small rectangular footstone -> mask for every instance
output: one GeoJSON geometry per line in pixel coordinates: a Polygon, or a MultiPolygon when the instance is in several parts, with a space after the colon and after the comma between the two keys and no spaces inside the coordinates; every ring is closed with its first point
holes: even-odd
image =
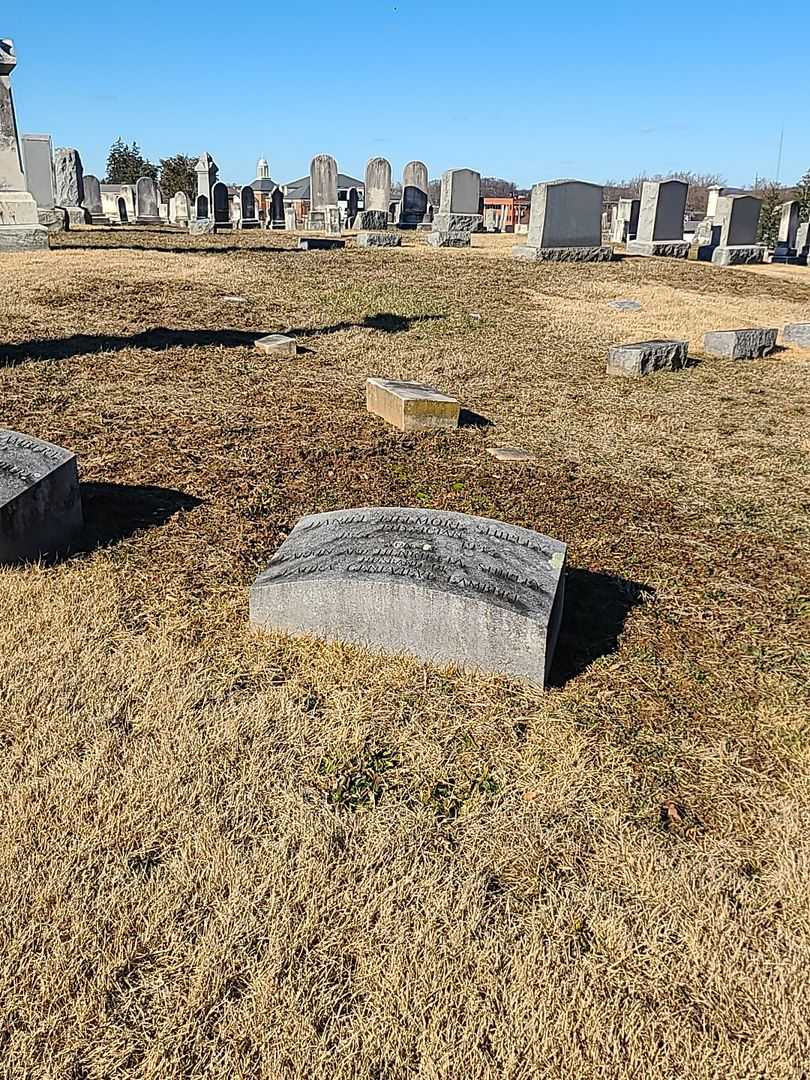
{"type": "Polygon", "coordinates": [[[712,264],[720,266],[758,264],[764,262],[765,247],[760,245],[754,245],[744,246],[718,246],[713,249],[711,258],[712,264]]]}
{"type": "Polygon", "coordinates": [[[368,412],[381,417],[389,423],[403,431],[416,431],[457,428],[460,409],[458,400],[426,385],[379,378],[368,378],[366,384],[366,400],[368,412]]]}
{"type": "Polygon", "coordinates": [[[64,448],[15,431],[0,429],[0,563],[9,564],[34,559],[63,550],[82,527],[82,516],[76,455],[64,448]]]}
{"type": "Polygon", "coordinates": [[[392,231],[385,231],[383,232],[360,232],[357,237],[357,247],[394,247],[401,246],[401,235],[392,231]]]}
{"type": "Polygon", "coordinates": [[[322,250],[332,250],[345,248],[345,241],[341,239],[336,239],[324,237],[301,237],[298,242],[298,249],[303,251],[322,250]]]}
{"type": "Polygon", "coordinates": [[[650,340],[641,342],[624,344],[612,347],[608,352],[607,373],[629,376],[642,376],[665,370],[679,370],[685,367],[688,357],[688,340],[650,340]]]}
{"type": "Polygon", "coordinates": [[[543,686],[547,679],[562,617],[566,544],[541,534],[495,520],[451,512],[395,507],[370,507],[312,515],[301,519],[250,590],[250,623],[265,630],[349,642],[387,654],[409,654],[426,661],[523,678],[543,686]]]}
{"type": "Polygon", "coordinates": [[[439,247],[450,247],[459,248],[471,246],[471,233],[464,231],[455,232],[432,230],[427,237],[427,242],[430,246],[439,247]]]}
{"type": "Polygon", "coordinates": [[[613,248],[608,246],[572,247],[542,247],[527,245],[514,245],[512,249],[512,257],[526,261],[567,262],[579,262],[610,261],[613,257],[613,248]]]}
{"type": "Polygon", "coordinates": [[[486,452],[497,461],[506,462],[519,462],[536,461],[535,455],[521,448],[506,446],[501,447],[487,447],[486,452]]]}
{"type": "Polygon", "coordinates": [[[626,249],[626,254],[649,257],[654,256],[684,259],[688,258],[691,244],[687,241],[668,240],[662,241],[650,241],[632,240],[627,242],[626,249]]]}
{"type": "Polygon", "coordinates": [[[788,344],[805,349],[810,349],[810,323],[798,323],[796,324],[789,324],[784,327],[783,336],[783,341],[788,344]]]}
{"type": "Polygon", "coordinates": [[[286,356],[295,356],[297,352],[297,346],[294,338],[280,334],[271,334],[258,339],[255,344],[256,348],[265,353],[286,356]]]}
{"type": "Polygon", "coordinates": [[[704,352],[711,356],[735,359],[751,359],[765,356],[771,353],[776,346],[777,329],[750,328],[748,329],[709,332],[704,335],[704,352]]]}

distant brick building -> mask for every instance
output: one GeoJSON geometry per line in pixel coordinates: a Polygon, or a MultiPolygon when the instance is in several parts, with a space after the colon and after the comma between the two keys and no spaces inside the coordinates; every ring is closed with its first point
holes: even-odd
{"type": "Polygon", "coordinates": [[[517,196],[509,196],[487,197],[483,199],[483,223],[486,231],[507,232],[518,232],[523,226],[528,227],[530,206],[530,200],[528,196],[517,196]]]}

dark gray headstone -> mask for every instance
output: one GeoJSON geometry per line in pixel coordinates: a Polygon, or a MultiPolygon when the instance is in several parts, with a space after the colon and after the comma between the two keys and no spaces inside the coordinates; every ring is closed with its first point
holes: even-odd
{"type": "Polygon", "coordinates": [[[84,178],[84,205],[91,217],[99,216],[103,215],[103,208],[101,198],[100,182],[97,177],[91,174],[87,174],[84,178]]]}
{"type": "Polygon", "coordinates": [[[401,211],[400,224],[407,226],[415,226],[423,221],[428,209],[428,192],[429,182],[427,166],[422,161],[412,161],[407,164],[403,170],[401,211]]]}
{"type": "Polygon", "coordinates": [[[247,221],[250,222],[257,221],[256,210],[255,194],[251,186],[242,187],[240,194],[242,220],[243,224],[247,221]]]}
{"type": "Polygon", "coordinates": [[[651,243],[661,241],[683,241],[684,220],[688,188],[688,183],[674,179],[664,181],[647,181],[643,182],[636,238],[639,242],[651,243]]]}
{"type": "Polygon", "coordinates": [[[13,563],[55,553],[66,547],[82,526],[82,516],[76,456],[64,448],[15,431],[0,429],[0,563],[13,563]]]}
{"type": "Polygon", "coordinates": [[[346,510],[303,517],[252,587],[250,598],[251,622],[266,629],[352,642],[392,654],[410,654],[429,661],[527,678],[543,686],[548,674],[562,615],[566,545],[538,533],[490,519],[450,512],[384,507],[346,510]]]}
{"type": "Polygon", "coordinates": [[[721,196],[717,201],[717,206],[714,220],[721,225],[720,247],[753,246],[757,244],[757,236],[762,200],[754,196],[746,195],[721,196]]]}
{"type": "Polygon", "coordinates": [[[223,182],[219,181],[213,185],[212,191],[213,213],[213,219],[216,224],[225,224],[229,223],[231,219],[230,206],[230,200],[227,187],[223,182]]]}
{"type": "Polygon", "coordinates": [[[203,195],[198,195],[195,202],[195,216],[197,220],[204,220],[209,218],[210,214],[210,208],[208,196],[203,195]]]}

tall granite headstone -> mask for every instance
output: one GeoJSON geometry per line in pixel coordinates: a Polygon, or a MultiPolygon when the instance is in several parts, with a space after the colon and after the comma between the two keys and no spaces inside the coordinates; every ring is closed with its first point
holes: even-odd
{"type": "Polygon", "coordinates": [[[313,515],[301,519],[250,590],[250,615],[252,623],[265,629],[351,642],[390,654],[410,654],[428,661],[526,678],[543,686],[548,676],[562,614],[566,544],[534,532],[495,520],[451,512],[393,507],[368,507],[313,515]]]}
{"type": "Polygon", "coordinates": [[[469,169],[451,169],[442,174],[441,186],[440,207],[434,218],[428,241],[432,246],[470,246],[470,234],[481,228],[482,216],[479,212],[480,206],[480,173],[469,169]]]}
{"type": "Polygon", "coordinates": [[[385,158],[377,157],[368,161],[365,173],[365,186],[364,209],[360,211],[355,220],[355,228],[362,230],[380,231],[387,229],[391,187],[391,165],[385,158]]]}
{"type": "Polygon", "coordinates": [[[255,229],[260,227],[260,223],[257,216],[255,194],[251,186],[247,185],[240,189],[241,229],[255,229]]]}
{"type": "Polygon", "coordinates": [[[83,168],[79,153],[75,148],[57,148],[54,155],[54,166],[56,182],[56,205],[65,209],[71,226],[86,224],[86,213],[83,206],[84,202],[83,168]]]}
{"type": "Polygon", "coordinates": [[[283,190],[277,186],[274,189],[271,195],[271,201],[270,222],[273,229],[281,229],[286,227],[286,220],[283,190]]]}
{"type": "Polygon", "coordinates": [[[684,240],[684,222],[689,183],[675,179],[664,181],[644,181],[642,189],[636,239],[627,243],[627,254],[632,255],[688,258],[690,243],[684,240]]]}
{"type": "MultiPolygon", "coordinates": [[[[338,207],[337,164],[334,158],[329,155],[321,154],[312,159],[310,167],[310,203],[307,227],[314,230],[322,230],[327,228],[327,212],[338,207]]],[[[333,216],[329,214],[330,222],[333,216]]]]}
{"type": "Polygon", "coordinates": [[[40,134],[27,134],[22,136],[22,150],[26,181],[28,190],[34,197],[38,208],[44,210],[53,210],[56,204],[52,141],[50,135],[40,134]]]}
{"type": "Polygon", "coordinates": [[[154,180],[149,177],[140,177],[136,184],[136,220],[137,224],[155,225],[160,224],[162,220],[160,214],[160,197],[157,185],[154,180]]]}
{"type": "Polygon", "coordinates": [[[35,559],[57,552],[66,547],[83,525],[76,456],[71,452],[48,442],[11,430],[0,430],[0,563],[6,564],[35,559]]]}
{"type": "Polygon", "coordinates": [[[718,198],[714,222],[720,226],[719,245],[712,252],[711,260],[714,264],[723,266],[728,265],[759,263],[764,261],[765,247],[757,243],[757,236],[762,200],[752,195],[731,195],[718,198]]]}
{"type": "Polygon", "coordinates": [[[213,185],[212,192],[212,208],[213,218],[215,225],[221,228],[228,228],[231,224],[231,205],[227,187],[222,181],[218,181],[213,185]]]}
{"type": "Polygon", "coordinates": [[[526,244],[513,247],[512,252],[514,257],[531,261],[606,261],[612,259],[612,247],[602,245],[602,212],[603,188],[599,185],[577,180],[559,180],[535,184],[532,190],[529,227],[526,244]]]}
{"type": "Polygon", "coordinates": [[[212,203],[212,196],[213,186],[217,181],[219,170],[211,155],[206,152],[201,155],[196,164],[195,169],[197,180],[197,196],[204,196],[210,209],[212,203]]]}
{"type": "Polygon", "coordinates": [[[48,248],[48,230],[39,223],[36,200],[26,187],[21,149],[11,86],[11,75],[17,62],[12,40],[0,38],[0,250],[32,250],[48,248]]]}

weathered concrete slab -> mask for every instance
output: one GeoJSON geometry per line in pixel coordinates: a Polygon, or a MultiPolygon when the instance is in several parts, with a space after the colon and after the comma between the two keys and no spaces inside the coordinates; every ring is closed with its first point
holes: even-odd
{"type": "Polygon", "coordinates": [[[526,261],[557,262],[578,262],[611,261],[613,257],[613,249],[609,246],[575,247],[538,247],[530,245],[514,245],[511,250],[512,257],[526,261]]]}
{"type": "Polygon", "coordinates": [[[366,382],[366,399],[368,411],[381,417],[389,423],[403,431],[419,431],[439,429],[452,429],[458,426],[460,407],[458,400],[427,385],[379,378],[369,378],[366,382]]]}
{"type": "Polygon", "coordinates": [[[711,262],[715,265],[722,266],[754,264],[764,263],[765,247],[760,245],[744,246],[717,246],[712,252],[711,262]]]}
{"type": "Polygon", "coordinates": [[[708,332],[704,336],[704,350],[709,356],[737,359],[748,359],[762,357],[772,352],[776,345],[777,329],[755,328],[746,329],[708,332]]]}
{"type": "Polygon", "coordinates": [[[486,452],[497,461],[506,462],[521,462],[536,461],[536,456],[528,451],[521,448],[506,446],[501,447],[487,447],[486,452]]]}
{"type": "Polygon", "coordinates": [[[298,249],[303,251],[322,250],[331,250],[345,248],[345,241],[341,239],[335,239],[324,237],[301,237],[298,242],[298,249]]]}
{"type": "Polygon", "coordinates": [[[318,514],[302,518],[250,590],[250,622],[263,629],[349,642],[389,654],[410,654],[426,661],[524,678],[543,686],[547,679],[562,617],[566,544],[535,532],[490,519],[456,513],[393,507],[372,507],[318,514]]]}
{"type": "Polygon", "coordinates": [[[357,235],[357,246],[365,248],[374,247],[396,247],[401,246],[401,236],[393,231],[388,231],[384,232],[362,232],[357,235]]]}
{"type": "Polygon", "coordinates": [[[810,323],[805,323],[789,324],[784,327],[783,336],[783,340],[785,344],[789,344],[802,349],[810,349],[810,323]]]}
{"type": "Polygon", "coordinates": [[[647,257],[655,256],[684,259],[688,258],[691,244],[687,241],[678,241],[674,240],[664,241],[654,241],[632,240],[627,242],[626,254],[647,257]]]}
{"type": "Polygon", "coordinates": [[[626,376],[642,376],[665,370],[673,371],[685,368],[688,357],[688,340],[650,340],[611,347],[608,354],[607,373],[626,376]]]}
{"type": "Polygon", "coordinates": [[[54,554],[67,546],[82,526],[82,516],[76,455],[64,448],[12,430],[0,429],[0,563],[13,563],[36,559],[43,555],[54,554]]]}
{"type": "Polygon", "coordinates": [[[297,345],[295,339],[286,335],[278,334],[271,334],[258,339],[255,344],[256,349],[264,353],[282,356],[295,356],[297,353],[297,345]]]}
{"type": "Polygon", "coordinates": [[[21,251],[46,250],[49,246],[49,229],[40,225],[0,225],[0,251],[21,251]]]}

